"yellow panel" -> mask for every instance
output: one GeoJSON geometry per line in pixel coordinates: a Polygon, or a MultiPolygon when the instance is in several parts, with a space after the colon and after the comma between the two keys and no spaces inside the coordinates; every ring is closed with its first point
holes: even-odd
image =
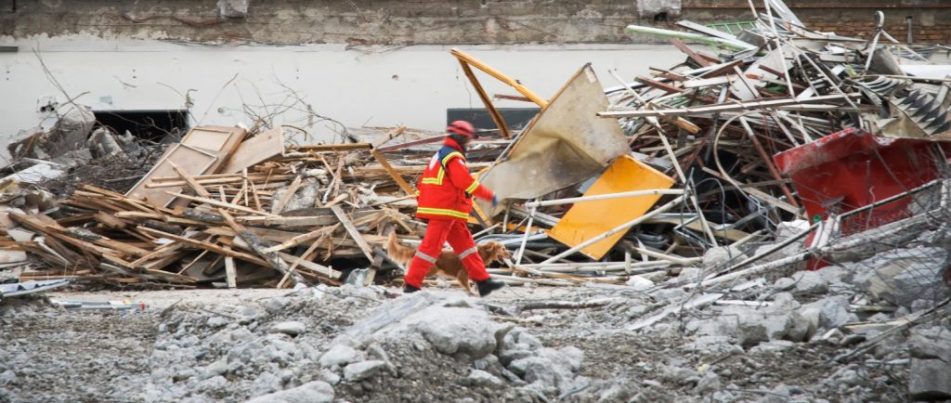
{"type": "MultiPolygon", "coordinates": [[[[661,195],[646,195],[633,197],[581,202],[574,204],[548,233],[554,239],[569,246],[575,246],[636,218],[646,213],[659,199],[661,195]]],[[[589,196],[650,189],[666,189],[672,187],[674,181],[667,176],[640,162],[626,155],[617,159],[594,183],[584,195],[589,196]]],[[[625,235],[623,230],[580,251],[595,260],[600,259],[625,235]]]]}
{"type": "MultiPolygon", "coordinates": [[[[483,222],[489,223],[491,218],[486,216],[482,209],[479,207],[477,203],[472,203],[472,209],[475,214],[476,215],[483,220],[483,222]]],[[[482,176],[489,168],[486,168],[476,173],[471,173],[471,175],[474,179],[479,180],[482,176]]],[[[472,214],[468,218],[468,224],[477,225],[482,225],[472,214]]]]}

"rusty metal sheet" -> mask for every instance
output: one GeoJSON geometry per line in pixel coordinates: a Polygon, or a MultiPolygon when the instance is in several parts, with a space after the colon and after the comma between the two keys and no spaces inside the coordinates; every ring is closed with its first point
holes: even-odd
{"type": "MultiPolygon", "coordinates": [[[[574,185],[597,174],[618,157],[628,152],[628,146],[617,120],[597,118],[596,113],[607,109],[609,103],[601,85],[590,65],[584,65],[530,124],[512,147],[506,159],[490,168],[482,177],[482,183],[496,192],[500,199],[531,199],[574,185]]],[[[491,207],[480,201],[482,211],[491,211],[491,207]]]]}
{"type": "MultiPolygon", "coordinates": [[[[548,233],[550,237],[569,246],[575,246],[604,233],[622,224],[630,221],[646,213],[659,199],[660,194],[634,197],[582,202],[577,203],[570,208],[559,222],[548,233]]],[[[594,182],[584,196],[590,196],[650,189],[666,189],[672,187],[674,183],[673,179],[636,160],[632,157],[625,155],[617,160],[594,182]]],[[[601,259],[624,235],[622,231],[582,249],[581,252],[595,260],[601,259]]]]}

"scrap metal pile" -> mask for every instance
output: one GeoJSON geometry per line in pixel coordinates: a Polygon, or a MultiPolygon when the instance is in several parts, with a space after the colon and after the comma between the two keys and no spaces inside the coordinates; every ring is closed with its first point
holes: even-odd
{"type": "MultiPolygon", "coordinates": [[[[841,234],[856,233],[912,215],[907,192],[943,176],[945,141],[951,138],[949,78],[917,75],[924,62],[901,59],[882,44],[895,41],[879,27],[870,41],[808,30],[780,1],[770,0],[755,26],[736,36],[685,21],[679,23],[691,33],[630,26],[627,31],[679,38],[720,48],[717,54],[670,39],[686,56],[686,62],[670,68],[656,68],[630,81],[612,73],[620,85],[605,89],[589,64],[583,67],[548,101],[517,81],[460,51],[452,50],[497,125],[490,136],[474,143],[468,155],[475,174],[505,202],[496,208],[478,202],[470,220],[479,241],[496,240],[513,250],[513,260],[489,271],[511,284],[569,285],[584,282],[622,282],[637,274],[676,275],[684,266],[721,265],[713,276],[730,271],[736,254],[750,245],[772,241],[781,223],[804,219],[802,237],[830,219],[841,234]],[[477,79],[472,66],[521,92],[519,99],[537,104],[542,110],[522,131],[511,131],[477,79]],[[724,251],[726,259],[712,259],[710,250],[724,251]],[[861,210],[842,221],[838,215],[861,210]]],[[[20,279],[81,278],[116,284],[291,286],[296,283],[370,283],[399,278],[397,267],[380,247],[390,231],[396,230],[407,244],[419,239],[426,224],[413,218],[416,178],[442,138],[438,133],[426,135],[401,128],[349,143],[287,146],[280,128],[265,130],[204,126],[195,128],[167,148],[148,173],[125,193],[83,183],[63,201],[7,208],[5,252],[27,252],[43,261],[20,271],[20,279]]],[[[4,254],[10,266],[22,267],[26,256],[4,254]]],[[[895,42],[904,55],[915,53],[895,42]]]]}

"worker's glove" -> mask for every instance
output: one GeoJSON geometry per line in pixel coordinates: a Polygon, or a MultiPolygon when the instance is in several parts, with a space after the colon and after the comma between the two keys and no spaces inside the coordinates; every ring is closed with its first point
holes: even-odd
{"type": "Polygon", "coordinates": [[[491,204],[492,208],[496,208],[498,206],[499,202],[498,197],[495,195],[493,195],[491,202],[491,204]]]}

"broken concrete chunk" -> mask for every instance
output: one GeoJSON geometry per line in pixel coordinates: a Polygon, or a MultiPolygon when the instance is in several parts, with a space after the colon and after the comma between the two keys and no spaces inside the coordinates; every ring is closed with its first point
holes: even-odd
{"type": "Polygon", "coordinates": [[[951,373],[951,363],[937,359],[912,359],[909,371],[909,377],[908,384],[910,397],[915,400],[944,400],[951,399],[951,379],[948,378],[951,373]]]}
{"type": "Polygon", "coordinates": [[[912,357],[921,358],[934,358],[943,360],[947,362],[951,362],[951,329],[940,326],[914,328],[912,331],[912,335],[909,339],[909,349],[912,357]]]}
{"type": "Polygon", "coordinates": [[[741,251],[735,247],[731,246],[725,246],[723,247],[716,247],[708,249],[704,254],[703,259],[703,263],[704,267],[709,268],[715,267],[726,264],[729,262],[741,262],[748,257],[741,251]]]}
{"type": "MultiPolygon", "coordinates": [[[[411,331],[419,332],[433,347],[438,352],[448,355],[464,355],[474,360],[485,356],[496,350],[497,342],[511,327],[501,325],[492,321],[484,311],[466,308],[453,308],[434,306],[421,311],[404,321],[411,331]]],[[[398,335],[394,330],[393,337],[406,337],[405,330],[398,335]]]]}
{"type": "Polygon", "coordinates": [[[102,127],[95,130],[86,141],[86,145],[90,152],[93,158],[102,158],[109,157],[123,153],[123,150],[119,143],[111,132],[106,128],[102,127]]]}
{"type": "Polygon", "coordinates": [[[783,277],[775,281],[773,285],[773,289],[779,291],[788,291],[796,287],[797,282],[792,278],[787,277],[783,277]]]}
{"type": "Polygon", "coordinates": [[[386,363],[379,360],[370,360],[347,365],[344,369],[344,379],[349,382],[355,382],[367,379],[380,373],[386,369],[386,363]]]}
{"type": "Polygon", "coordinates": [[[336,344],[329,350],[322,355],[319,360],[320,367],[331,368],[361,361],[364,359],[363,353],[356,350],[346,345],[340,344],[336,344]]]}
{"type": "Polygon", "coordinates": [[[794,294],[798,295],[819,294],[825,293],[828,289],[828,285],[826,280],[818,271],[800,271],[792,275],[792,278],[795,282],[795,289],[794,294]]]}
{"type": "Polygon", "coordinates": [[[651,288],[654,286],[654,282],[639,275],[634,275],[625,283],[629,286],[635,291],[643,291],[651,288]]]}
{"type": "Polygon", "coordinates": [[[313,381],[297,387],[257,397],[247,401],[247,403],[329,403],[333,401],[334,397],[334,391],[331,385],[322,381],[313,381]]]}
{"type": "Polygon", "coordinates": [[[864,267],[873,269],[855,273],[855,282],[873,296],[909,309],[915,300],[924,298],[936,301],[948,295],[949,289],[945,287],[941,276],[949,261],[949,251],[938,247],[918,247],[920,248],[898,249],[878,254],[857,264],[859,268],[864,267]]]}
{"type": "Polygon", "coordinates": [[[842,296],[833,296],[822,300],[818,317],[820,326],[827,329],[833,329],[848,323],[851,317],[848,311],[849,303],[848,297],[842,296]]]}
{"type": "Polygon", "coordinates": [[[467,378],[465,378],[461,381],[465,386],[486,387],[500,387],[504,385],[504,382],[495,376],[485,371],[473,369],[467,378]]]}
{"type": "Polygon", "coordinates": [[[272,326],[271,332],[277,333],[281,333],[286,334],[292,336],[296,336],[304,332],[306,327],[303,323],[296,321],[287,321],[278,323],[272,326]]]}

